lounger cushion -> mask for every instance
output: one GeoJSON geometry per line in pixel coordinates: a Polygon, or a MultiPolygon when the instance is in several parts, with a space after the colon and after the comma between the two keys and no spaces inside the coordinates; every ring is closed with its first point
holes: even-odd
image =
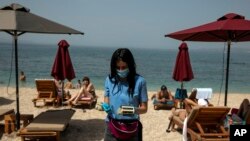
{"type": "Polygon", "coordinates": [[[63,110],[49,110],[40,114],[26,127],[27,131],[64,131],[66,127],[71,119],[71,118],[75,112],[74,110],[70,109],[67,109],[63,110]]]}
{"type": "Polygon", "coordinates": [[[91,100],[93,98],[89,97],[81,97],[80,101],[81,100],[91,100]]]}

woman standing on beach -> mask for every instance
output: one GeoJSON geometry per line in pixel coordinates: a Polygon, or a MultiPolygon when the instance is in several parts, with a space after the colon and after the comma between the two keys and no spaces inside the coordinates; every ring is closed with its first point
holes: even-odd
{"type": "Polygon", "coordinates": [[[105,79],[105,87],[104,102],[102,105],[103,109],[108,113],[106,120],[106,124],[104,141],[114,141],[122,139],[122,140],[137,141],[142,141],[142,126],[140,122],[139,114],[143,114],[147,112],[148,106],[147,104],[148,98],[146,83],[145,79],[143,77],[136,73],[136,65],[132,54],[129,49],[125,48],[120,48],[115,51],[112,56],[110,66],[110,72],[109,76],[105,79]],[[115,130],[121,126],[125,126],[122,128],[128,128],[126,133],[119,134],[123,131],[119,130],[115,130]]]}

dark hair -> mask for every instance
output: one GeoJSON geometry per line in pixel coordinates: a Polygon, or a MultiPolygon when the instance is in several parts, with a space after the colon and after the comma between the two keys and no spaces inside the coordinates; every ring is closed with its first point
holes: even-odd
{"type": "Polygon", "coordinates": [[[161,90],[166,90],[168,88],[164,85],[162,85],[161,88],[161,90]]]}
{"type": "Polygon", "coordinates": [[[85,76],[86,77],[83,77],[82,81],[86,81],[90,82],[90,81],[89,77],[85,76]]]}
{"type": "Polygon", "coordinates": [[[133,55],[132,54],[130,50],[126,48],[119,48],[113,53],[110,64],[110,70],[111,72],[109,77],[112,82],[113,77],[114,79],[115,85],[113,86],[117,85],[119,80],[117,74],[117,61],[121,60],[122,61],[128,64],[129,73],[127,77],[127,79],[129,86],[129,90],[128,90],[130,95],[133,96],[133,94],[135,86],[135,76],[137,75],[136,70],[136,66],[133,55]]]}

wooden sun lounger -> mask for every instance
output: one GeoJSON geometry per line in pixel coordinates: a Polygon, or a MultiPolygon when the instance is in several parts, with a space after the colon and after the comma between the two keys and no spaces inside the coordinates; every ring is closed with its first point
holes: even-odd
{"type": "Polygon", "coordinates": [[[0,120],[3,120],[5,115],[12,114],[14,113],[14,109],[0,109],[0,120]]]}
{"type": "Polygon", "coordinates": [[[91,109],[92,108],[94,108],[97,102],[97,97],[94,98],[87,97],[83,98],[79,99],[80,100],[76,103],[83,106],[86,105],[91,109]]]}
{"type": "Polygon", "coordinates": [[[37,107],[36,103],[39,102],[43,102],[45,104],[52,103],[54,107],[57,99],[57,96],[58,94],[56,85],[54,80],[52,79],[35,79],[37,91],[38,93],[37,98],[35,98],[31,101],[33,102],[35,107],[37,107]]]}
{"type": "MultiPolygon", "coordinates": [[[[207,140],[212,141],[229,141],[229,134],[225,129],[223,123],[223,121],[230,110],[230,108],[226,107],[194,107],[188,116],[187,125],[187,132],[190,134],[192,141],[200,140],[205,141],[207,140]]],[[[173,122],[180,127],[183,128],[183,121],[178,117],[180,116],[173,116],[173,122]]]]}
{"type": "Polygon", "coordinates": [[[60,133],[65,130],[69,123],[71,119],[71,118],[75,112],[75,110],[70,109],[66,109],[64,110],[51,110],[44,112],[41,113],[36,117],[34,119],[31,123],[24,128],[20,129],[18,135],[21,136],[22,141],[24,141],[29,138],[34,138],[49,137],[53,137],[58,141],[60,140],[60,133]]]}

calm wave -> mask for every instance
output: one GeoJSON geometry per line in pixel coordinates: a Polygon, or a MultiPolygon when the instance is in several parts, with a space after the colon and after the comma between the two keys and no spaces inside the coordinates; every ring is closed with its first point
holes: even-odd
{"type": "MultiPolygon", "coordinates": [[[[178,49],[169,48],[155,49],[137,49],[131,48],[131,50],[134,55],[137,65],[137,69],[138,73],[145,77],[148,85],[148,90],[153,91],[158,90],[162,84],[167,85],[171,91],[175,91],[176,87],[180,87],[180,82],[177,82],[172,79],[172,70],[173,70],[178,49]]],[[[194,75],[195,78],[189,82],[184,82],[184,87],[189,91],[194,87],[209,87],[213,88],[214,92],[220,92],[220,89],[224,94],[224,86],[225,88],[223,73],[225,69],[226,65],[223,65],[223,54],[226,60],[226,55],[222,47],[218,48],[201,48],[189,48],[189,52],[194,75]]],[[[83,46],[85,47],[70,46],[69,50],[76,74],[76,78],[72,82],[76,83],[77,79],[82,79],[83,76],[89,76],[97,89],[103,89],[104,81],[109,72],[109,65],[111,56],[115,48],[97,47],[93,47],[83,46]]],[[[20,83],[20,87],[35,87],[34,78],[52,78],[50,75],[51,70],[57,50],[57,45],[42,45],[20,44],[18,49],[19,53],[19,71],[24,71],[28,80],[24,83],[20,83]]],[[[250,71],[250,48],[232,48],[231,52],[229,86],[228,92],[249,93],[250,89],[250,77],[249,73],[250,71]]],[[[15,78],[14,57],[12,60],[12,52],[14,51],[11,44],[2,44],[1,43],[0,61],[0,86],[7,86],[10,78],[10,86],[15,86],[15,78]],[[13,66],[11,68],[11,61],[13,66]]]]}

